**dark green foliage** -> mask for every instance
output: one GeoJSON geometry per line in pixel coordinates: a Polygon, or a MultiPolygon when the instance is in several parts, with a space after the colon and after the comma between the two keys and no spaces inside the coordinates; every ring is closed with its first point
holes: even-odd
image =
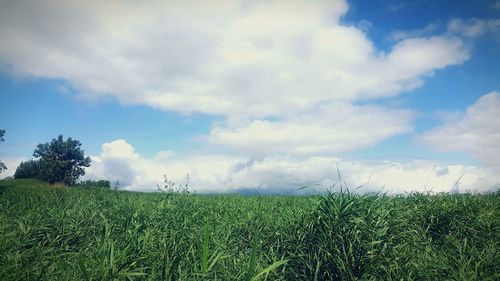
{"type": "Polygon", "coordinates": [[[92,180],[88,180],[77,183],[75,186],[79,187],[90,188],[94,187],[97,188],[111,188],[110,181],[106,180],[96,180],[98,181],[92,180]]]}
{"type": "MultiPolygon", "coordinates": [[[[0,142],[1,142],[5,141],[4,136],[6,131],[2,129],[0,129],[0,142]]],[[[4,163],[0,161],[0,173],[4,170],[8,169],[7,168],[5,164],[4,163]]]]}
{"type": "Polygon", "coordinates": [[[216,195],[209,196],[174,193],[155,193],[145,194],[103,189],[58,189],[44,183],[27,180],[0,181],[0,280],[313,280],[499,280],[500,276],[500,194],[472,195],[430,195],[414,194],[402,197],[342,194],[303,197],[216,195]]]}
{"type": "Polygon", "coordinates": [[[42,178],[42,174],[45,172],[41,170],[44,168],[40,165],[40,161],[36,160],[27,160],[29,161],[24,161],[20,163],[20,164],[17,168],[14,175],[14,178],[19,179],[38,179],[42,178]]]}
{"type": "Polygon", "coordinates": [[[39,144],[32,155],[37,158],[23,163],[27,163],[23,167],[19,166],[23,171],[16,171],[16,178],[32,178],[37,179],[51,183],[63,183],[67,185],[73,185],[79,177],[85,174],[84,167],[90,167],[91,158],[85,157],[82,149],[80,148],[81,144],[78,140],[74,140],[71,138],[64,140],[62,135],[59,135],[57,139],[54,138],[50,143],[39,144]]]}
{"type": "Polygon", "coordinates": [[[343,194],[329,194],[323,197],[316,211],[305,217],[296,232],[300,239],[299,246],[290,254],[298,257],[293,267],[296,271],[289,272],[289,279],[298,277],[303,280],[498,280],[500,267],[494,263],[500,256],[496,249],[500,246],[500,197],[498,192],[490,195],[451,194],[431,195],[413,194],[407,197],[397,197],[343,194]]]}
{"type": "Polygon", "coordinates": [[[53,139],[50,143],[39,144],[35,150],[33,156],[39,159],[40,163],[44,168],[45,172],[42,179],[48,181],[49,183],[62,182],[68,185],[74,184],[79,177],[85,174],[84,167],[89,167],[91,160],[89,157],[85,157],[82,149],[80,148],[81,144],[78,140],[74,140],[71,138],[64,140],[62,135],[59,135],[57,139],[53,139]]]}
{"type": "Polygon", "coordinates": [[[384,197],[372,196],[357,196],[349,194],[327,194],[318,206],[318,208],[311,216],[305,217],[304,222],[300,226],[300,233],[304,232],[301,238],[302,249],[297,249],[304,254],[301,267],[305,270],[302,274],[304,278],[311,278],[315,280],[343,280],[370,279],[371,275],[380,267],[389,266],[391,261],[386,259],[380,260],[376,257],[386,257],[388,242],[391,225],[390,221],[391,209],[386,207],[388,202],[384,197]]]}

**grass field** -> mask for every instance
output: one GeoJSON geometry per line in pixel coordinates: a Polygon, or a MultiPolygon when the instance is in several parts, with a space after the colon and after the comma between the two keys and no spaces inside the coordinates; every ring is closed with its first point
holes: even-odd
{"type": "Polygon", "coordinates": [[[28,180],[0,181],[0,280],[500,280],[500,194],[474,195],[429,195],[416,194],[403,197],[339,194],[309,197],[163,194],[157,193],[146,194],[87,188],[54,188],[42,183],[28,180]]]}

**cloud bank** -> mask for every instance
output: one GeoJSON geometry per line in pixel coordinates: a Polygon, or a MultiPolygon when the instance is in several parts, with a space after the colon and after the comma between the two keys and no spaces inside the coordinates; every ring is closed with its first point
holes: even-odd
{"type": "Polygon", "coordinates": [[[160,152],[156,157],[146,158],[136,153],[132,145],[121,139],[103,145],[101,155],[91,157],[94,162],[87,170],[87,178],[119,180],[121,186],[133,191],[156,191],[156,185],[162,185],[162,174],[182,185],[187,172],[192,177],[191,190],[202,193],[211,192],[238,192],[246,189],[261,193],[290,193],[295,194],[321,192],[336,182],[340,182],[336,166],[340,166],[342,182],[352,190],[362,185],[356,192],[386,192],[392,194],[405,193],[416,191],[448,192],[453,190],[466,191],[487,191],[495,182],[489,181],[494,177],[478,167],[459,165],[443,165],[438,162],[417,160],[404,163],[391,161],[352,161],[334,157],[313,156],[307,157],[275,156],[257,159],[224,155],[201,155],[179,158],[174,157],[164,158],[160,156],[166,152],[160,152]],[[299,192],[300,187],[313,184],[320,184],[299,192]]]}
{"type": "MultiPolygon", "coordinates": [[[[432,162],[398,163],[370,163],[345,161],[335,157],[335,153],[373,146],[385,139],[412,131],[413,114],[410,110],[371,104],[374,100],[397,96],[422,86],[425,79],[444,68],[464,63],[471,55],[462,37],[473,37],[496,23],[463,22],[458,20],[450,23],[449,29],[455,31],[431,36],[425,32],[408,36],[400,36],[389,50],[379,50],[368,37],[362,25],[345,24],[342,19],[349,9],[346,1],[125,1],[41,1],[5,1],[0,10],[0,61],[2,68],[22,77],[34,77],[63,80],[76,90],[80,98],[90,100],[111,97],[123,104],[138,104],[182,114],[200,113],[222,117],[203,138],[212,145],[231,149],[236,154],[209,154],[179,158],[171,152],[160,152],[154,159],[143,158],[125,139],[103,144],[102,153],[93,157],[94,163],[88,175],[120,180],[124,186],[143,189],[160,180],[163,173],[178,178],[189,172],[199,187],[208,190],[228,191],[246,187],[257,188],[280,187],[331,181],[336,163],[341,161],[344,170],[355,186],[366,182],[370,174],[372,185],[403,191],[405,184],[420,186],[422,177],[448,188],[459,177],[460,171],[468,171],[463,180],[471,186],[484,176],[475,167],[455,166],[438,167],[432,162]],[[434,169],[440,170],[432,177],[427,176],[434,169]]],[[[429,140],[450,130],[438,129],[423,138],[429,140]]],[[[482,154],[471,148],[466,149],[474,154],[482,154]]]]}

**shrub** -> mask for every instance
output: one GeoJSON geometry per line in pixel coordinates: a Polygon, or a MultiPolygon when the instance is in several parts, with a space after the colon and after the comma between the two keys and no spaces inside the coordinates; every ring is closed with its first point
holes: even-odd
{"type": "Polygon", "coordinates": [[[107,188],[111,188],[110,181],[106,180],[96,180],[98,181],[92,180],[85,180],[87,181],[83,181],[75,185],[77,186],[86,188],[88,187],[107,188]]]}

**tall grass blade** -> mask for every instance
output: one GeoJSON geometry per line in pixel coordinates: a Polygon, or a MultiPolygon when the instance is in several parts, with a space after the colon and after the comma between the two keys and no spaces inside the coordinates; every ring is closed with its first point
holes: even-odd
{"type": "Polygon", "coordinates": [[[202,252],[201,263],[201,267],[203,274],[207,274],[208,272],[208,268],[209,248],[209,233],[208,226],[209,225],[205,224],[204,229],[204,235],[202,245],[202,252]]]}
{"type": "Polygon", "coordinates": [[[260,233],[258,229],[256,229],[253,239],[252,246],[251,254],[247,269],[246,277],[245,280],[250,281],[251,281],[255,271],[256,265],[257,248],[259,243],[259,239],[260,233]]]}
{"type": "Polygon", "coordinates": [[[258,280],[265,274],[267,279],[268,274],[272,271],[288,262],[288,260],[284,259],[275,262],[266,268],[256,275],[250,280],[254,281],[258,280]]]}

